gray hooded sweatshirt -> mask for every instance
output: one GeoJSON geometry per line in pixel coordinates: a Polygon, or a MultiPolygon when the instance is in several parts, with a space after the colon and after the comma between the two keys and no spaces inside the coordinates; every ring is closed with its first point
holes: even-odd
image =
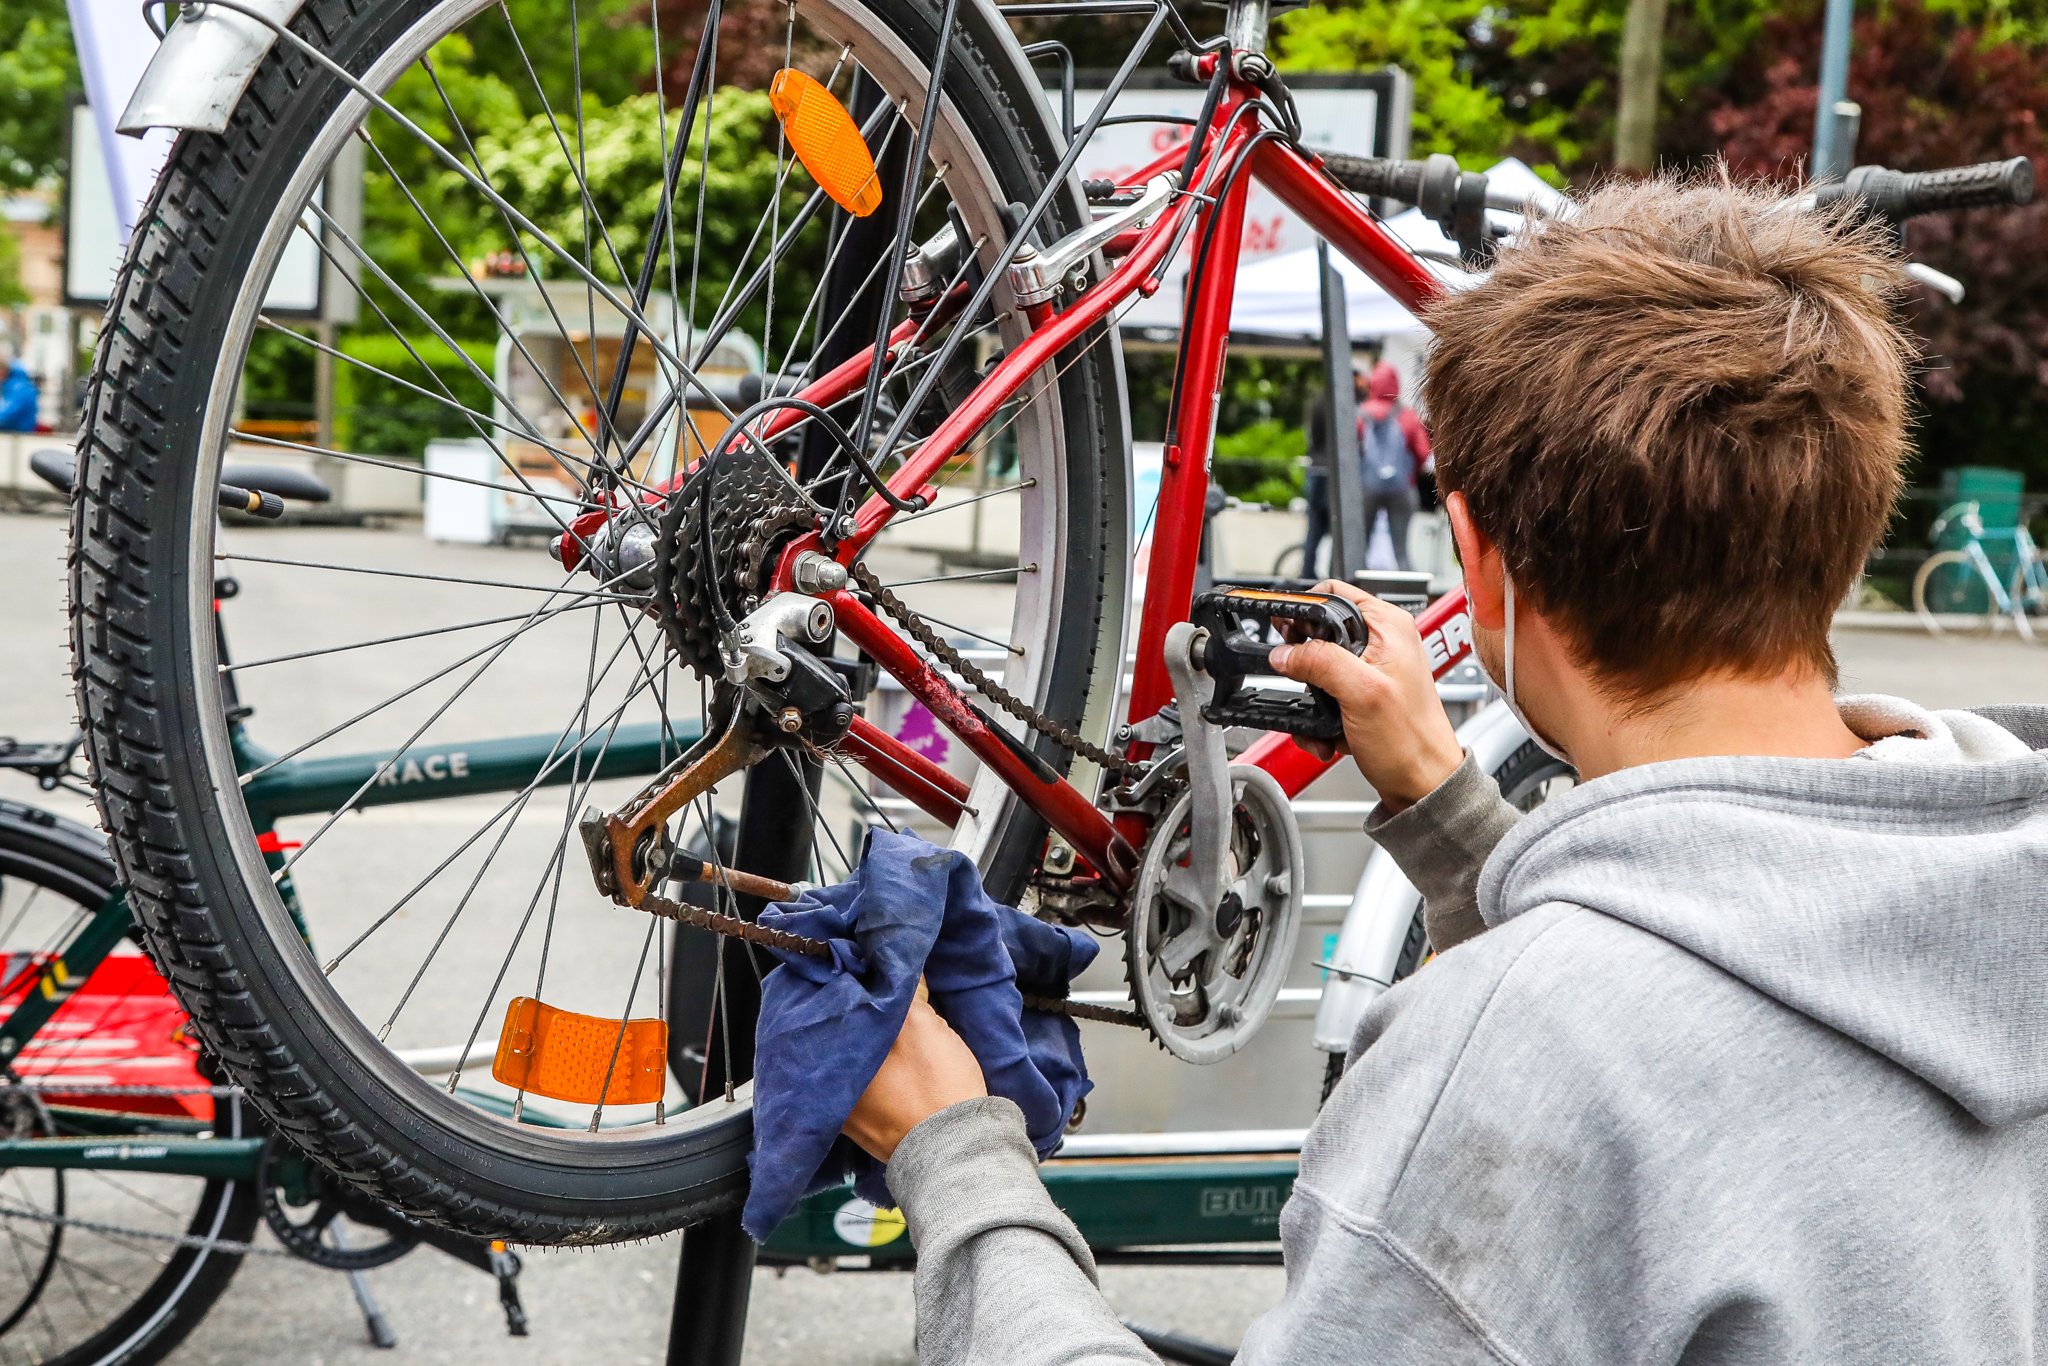
{"type": "MultiPolygon", "coordinates": [[[[1587,784],[1508,824],[1494,794],[1438,804],[1441,820],[1505,830],[1479,874],[1435,879],[1473,887],[1486,930],[1383,996],[1361,1023],[1347,1074],[1311,1131],[1282,1224],[1287,1292],[1244,1340],[1240,1363],[2003,1363],[2047,1358],[2048,1170],[2048,753],[2048,707],[1934,715],[1890,699],[1851,699],[1843,714],[1875,745],[1855,760],[1713,758],[1644,765],[1587,784]]],[[[1034,1363],[1153,1360],[1098,1295],[1086,1245],[1044,1193],[1015,1107],[985,1099],[943,1110],[906,1136],[887,1173],[916,1243],[920,1355],[928,1363],[1034,1363]]]]}

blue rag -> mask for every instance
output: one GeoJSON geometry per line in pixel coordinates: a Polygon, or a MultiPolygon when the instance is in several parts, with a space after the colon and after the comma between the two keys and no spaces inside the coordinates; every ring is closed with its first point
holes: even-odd
{"type": "Polygon", "coordinates": [[[962,1037],[980,1062],[989,1091],[1018,1104],[1041,1159],[1056,1149],[1075,1104],[1090,1090],[1075,1023],[1065,1016],[1023,1010],[1022,993],[1061,996],[1099,950],[1091,936],[1030,917],[990,899],[968,857],[909,835],[876,830],[852,879],[765,909],[760,924],[831,942],[831,960],[778,952],[782,964],[766,977],[757,1029],[751,1188],[743,1213],[744,1228],[762,1242],[804,1196],[853,1180],[857,1194],[880,1206],[893,1205],[879,1165],[839,1132],[900,1032],[922,973],[934,1008],[962,1037]]]}

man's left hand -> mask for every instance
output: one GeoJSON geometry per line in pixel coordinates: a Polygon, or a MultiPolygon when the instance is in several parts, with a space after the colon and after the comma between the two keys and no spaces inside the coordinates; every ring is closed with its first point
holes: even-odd
{"type": "Polygon", "coordinates": [[[958,1034],[940,1017],[920,992],[884,1062],[850,1115],[843,1132],[871,1156],[886,1164],[903,1138],[921,1121],[959,1102],[988,1095],[979,1062],[958,1034]]]}

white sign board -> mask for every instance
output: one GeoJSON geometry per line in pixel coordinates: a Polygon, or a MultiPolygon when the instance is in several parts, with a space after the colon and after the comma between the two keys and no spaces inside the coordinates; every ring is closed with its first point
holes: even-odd
{"type": "MultiPolygon", "coordinates": [[[[80,104],[73,107],[65,225],[64,289],[66,302],[74,306],[104,305],[109,299],[114,280],[124,255],[130,223],[142,200],[128,206],[125,217],[117,203],[90,106],[80,104]]],[[[301,231],[289,239],[265,297],[265,310],[273,314],[310,315],[319,312],[323,259],[313,239],[301,231]]],[[[304,221],[308,228],[318,232],[319,224],[309,210],[304,221]]],[[[140,188],[144,200],[153,184],[154,170],[140,188]]],[[[322,204],[325,189],[316,187],[313,203],[322,204]]]]}
{"type": "MultiPolygon", "coordinates": [[[[1399,156],[1407,154],[1406,80],[1392,70],[1347,76],[1311,75],[1289,77],[1306,145],[1361,155],[1399,156]]],[[[1184,145],[1191,131],[1184,123],[1120,123],[1098,129],[1076,167],[1082,178],[1124,181],[1173,147],[1184,145]]],[[[1251,184],[1239,257],[1242,266],[1312,246],[1317,236],[1263,185],[1251,184]]],[[[1162,114],[1190,119],[1200,115],[1204,89],[1166,78],[1155,81],[1133,78],[1110,111],[1120,117],[1143,114],[1162,114]]],[[[1151,298],[1138,303],[1122,318],[1125,329],[1179,328],[1187,253],[1185,249],[1170,271],[1166,284],[1151,298]]],[[[1075,93],[1075,122],[1082,123],[1102,97],[1102,86],[1088,87],[1089,72],[1081,72],[1075,93]]]]}

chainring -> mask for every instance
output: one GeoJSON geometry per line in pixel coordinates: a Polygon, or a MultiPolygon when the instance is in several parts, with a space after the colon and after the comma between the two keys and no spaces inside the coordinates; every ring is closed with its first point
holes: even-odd
{"type": "Polygon", "coordinates": [[[1286,794],[1269,774],[1247,765],[1232,765],[1232,865],[1222,908],[1191,906],[1175,888],[1174,871],[1187,862],[1193,792],[1183,792],[1155,825],[1134,883],[1125,947],[1126,979],[1149,1031],[1169,1053],[1195,1064],[1219,1062],[1249,1043],[1270,1013],[1291,965],[1301,917],[1305,873],[1299,828],[1286,794]]]}
{"type": "Polygon", "coordinates": [[[791,538],[818,527],[817,513],[800,501],[787,476],[767,454],[748,444],[724,450],[715,461],[700,461],[666,503],[659,530],[666,553],[656,558],[656,609],[673,647],[700,676],[722,672],[719,645],[720,620],[741,618],[758,603],[772,573],[776,556],[791,538]],[[709,546],[704,545],[708,501],[709,546]]]}
{"type": "Polygon", "coordinates": [[[306,1162],[304,1172],[310,1199],[289,1203],[278,1177],[278,1139],[272,1138],[266,1146],[258,1177],[259,1207],[265,1223],[285,1249],[298,1258],[329,1270],[363,1271],[389,1264],[410,1252],[424,1237],[423,1229],[349,1191],[320,1168],[306,1162]],[[374,1241],[346,1247],[326,1240],[325,1235],[342,1215],[359,1226],[367,1225],[382,1235],[374,1241]],[[296,1212],[309,1206],[311,1211],[301,1216],[296,1212]]]}

